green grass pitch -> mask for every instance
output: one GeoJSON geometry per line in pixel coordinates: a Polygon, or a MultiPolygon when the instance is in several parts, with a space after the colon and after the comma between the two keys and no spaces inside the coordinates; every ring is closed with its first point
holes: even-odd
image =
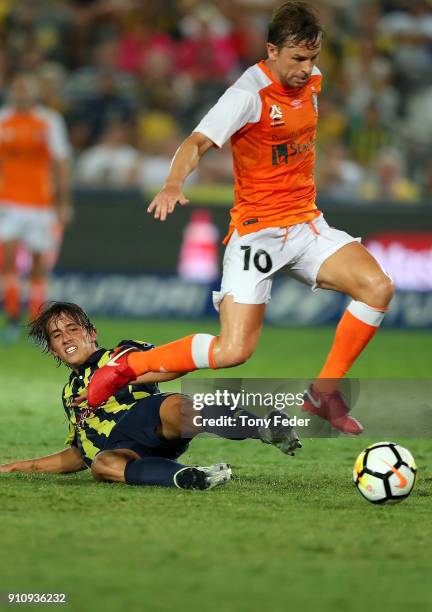
{"type": "MultiPolygon", "coordinates": [[[[255,441],[240,442],[203,438],[192,443],[184,461],[204,465],[220,461],[230,461],[237,479],[224,488],[202,493],[95,483],[87,471],[74,475],[0,475],[1,503],[0,592],[68,592],[71,610],[225,611],[230,612],[309,610],[331,611],[426,610],[432,605],[430,582],[432,526],[431,515],[431,444],[429,440],[405,440],[419,464],[419,481],[410,499],[393,507],[376,507],[362,500],[350,480],[353,461],[362,448],[375,440],[342,438],[304,440],[304,447],[294,459],[255,441]]],[[[0,461],[31,457],[62,449],[66,428],[59,397],[67,371],[56,367],[54,361],[23,340],[16,345],[0,349],[0,461]]],[[[322,363],[334,332],[330,328],[284,329],[265,328],[256,354],[247,364],[218,376],[293,378],[313,376],[322,363]]],[[[430,378],[431,332],[382,331],[355,366],[353,377],[430,378]]],[[[161,343],[197,330],[214,332],[217,328],[207,322],[142,322],[97,320],[100,344],[108,346],[123,338],[136,338],[161,343]]]]}

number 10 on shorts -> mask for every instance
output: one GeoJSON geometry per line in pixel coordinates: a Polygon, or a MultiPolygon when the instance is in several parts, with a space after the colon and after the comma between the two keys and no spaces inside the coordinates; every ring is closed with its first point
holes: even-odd
{"type": "MultiPolygon", "coordinates": [[[[269,273],[271,270],[273,265],[272,260],[270,256],[266,251],[262,249],[258,249],[253,256],[252,260],[255,267],[259,272],[264,273],[269,273]]],[[[244,251],[244,265],[243,270],[248,271],[250,268],[251,259],[252,255],[252,248],[249,246],[241,246],[241,250],[244,251]]]]}

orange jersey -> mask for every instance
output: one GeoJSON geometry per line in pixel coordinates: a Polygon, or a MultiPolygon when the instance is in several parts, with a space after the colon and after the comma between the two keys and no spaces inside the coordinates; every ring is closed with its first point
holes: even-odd
{"type": "Polygon", "coordinates": [[[235,185],[235,202],[231,212],[230,236],[235,227],[241,236],[268,227],[284,227],[312,220],[320,214],[315,204],[316,190],[314,179],[315,150],[318,115],[318,95],[321,90],[322,77],[318,68],[314,68],[311,77],[303,88],[295,89],[284,88],[271,74],[263,60],[247,70],[225,93],[203,119],[194,131],[202,133],[220,147],[230,138],[232,147],[235,185]]]}
{"type": "Polygon", "coordinates": [[[21,112],[12,108],[6,108],[0,111],[0,202],[16,205],[46,207],[54,205],[53,172],[52,165],[53,159],[65,159],[70,152],[63,120],[59,114],[43,107],[36,107],[27,112],[21,112]]]}

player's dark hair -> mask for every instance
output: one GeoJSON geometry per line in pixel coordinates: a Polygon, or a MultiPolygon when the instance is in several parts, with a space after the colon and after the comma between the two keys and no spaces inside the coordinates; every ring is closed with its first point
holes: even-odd
{"type": "Polygon", "coordinates": [[[313,48],[318,45],[323,34],[323,30],[319,22],[319,18],[315,9],[307,3],[302,0],[289,0],[275,9],[269,26],[268,35],[268,42],[274,44],[280,50],[288,41],[295,46],[304,45],[309,48],[313,48]]]}
{"type": "MultiPolygon", "coordinates": [[[[78,305],[74,303],[55,301],[46,303],[37,318],[30,322],[28,326],[28,334],[31,339],[42,348],[45,353],[50,352],[50,339],[48,331],[48,327],[51,321],[57,321],[63,315],[70,317],[73,321],[86,330],[89,334],[96,331],[95,327],[84,310],[78,305]]],[[[55,358],[60,365],[61,360],[55,357],[55,358]]]]}

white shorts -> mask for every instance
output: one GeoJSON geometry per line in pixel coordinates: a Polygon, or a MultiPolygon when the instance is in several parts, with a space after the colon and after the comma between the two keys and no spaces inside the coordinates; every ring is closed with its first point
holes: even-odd
{"type": "Polygon", "coordinates": [[[324,261],[346,244],[356,241],[360,242],[361,238],[355,238],[344,232],[329,226],[322,215],[309,223],[302,223],[286,228],[267,228],[241,237],[235,230],[227,246],[224,257],[222,282],[220,292],[213,292],[213,302],[217,311],[224,295],[232,295],[235,302],[247,304],[266,304],[270,301],[273,277],[276,272],[286,266],[289,275],[310,286],[315,292],[317,274],[324,261]]]}
{"type": "Polygon", "coordinates": [[[56,225],[57,217],[55,213],[52,209],[41,209],[37,207],[30,206],[14,205],[10,203],[0,203],[0,241],[5,242],[14,240],[18,240],[25,244],[29,251],[39,253],[50,251],[56,244],[56,225]]]}

